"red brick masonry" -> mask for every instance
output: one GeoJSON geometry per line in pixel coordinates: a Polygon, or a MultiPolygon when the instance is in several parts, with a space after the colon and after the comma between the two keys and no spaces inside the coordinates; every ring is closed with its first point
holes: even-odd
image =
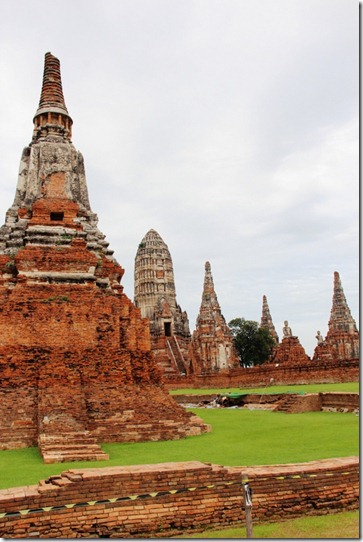
{"type": "Polygon", "coordinates": [[[253,491],[253,522],[272,521],[305,515],[317,515],[358,508],[359,482],[359,469],[358,456],[297,464],[251,467],[225,467],[197,462],[174,463],[90,469],[71,469],[32,486],[0,490],[0,536],[14,538],[38,537],[43,538],[105,537],[134,538],[169,537],[183,531],[194,531],[234,524],[244,524],[244,509],[241,482],[247,478],[253,491]]]}

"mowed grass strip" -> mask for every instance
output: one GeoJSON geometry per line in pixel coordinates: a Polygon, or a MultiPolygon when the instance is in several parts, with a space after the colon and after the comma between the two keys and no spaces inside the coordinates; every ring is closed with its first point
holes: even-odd
{"type": "Polygon", "coordinates": [[[99,462],[79,462],[45,465],[37,448],[0,451],[0,488],[6,488],[34,484],[43,479],[71,468],[82,468],[131,465],[177,461],[200,461],[228,466],[259,465],[304,462],[320,459],[358,455],[359,443],[359,417],[350,413],[336,413],[318,412],[295,414],[287,414],[262,410],[194,408],[190,410],[198,415],[207,423],[212,425],[212,431],[200,436],[171,441],[135,443],[108,443],[102,445],[102,449],[110,455],[110,460],[99,462]]]}
{"type": "Polygon", "coordinates": [[[282,385],[278,386],[270,385],[264,387],[246,388],[202,388],[198,389],[190,388],[170,390],[171,395],[194,395],[237,393],[271,393],[303,393],[336,392],[359,393],[359,382],[349,382],[345,383],[333,383],[294,385],[282,385]]]}
{"type": "MultiPolygon", "coordinates": [[[[253,526],[253,535],[255,539],[352,539],[359,539],[359,510],[319,516],[310,516],[287,520],[283,522],[275,523],[257,524],[253,526]]],[[[220,539],[247,538],[245,526],[216,530],[209,530],[198,533],[190,533],[174,538],[207,538],[220,539]]]]}

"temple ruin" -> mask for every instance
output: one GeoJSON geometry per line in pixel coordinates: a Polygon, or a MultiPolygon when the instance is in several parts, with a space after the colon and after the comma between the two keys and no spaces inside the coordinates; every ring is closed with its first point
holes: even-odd
{"type": "Polygon", "coordinates": [[[176,292],[172,259],[168,247],[156,230],[150,229],[139,244],[135,259],[134,286],[134,304],[140,309],[142,317],[148,319],[150,323],[151,347],[155,357],[165,376],[186,374],[190,371],[189,348],[191,337],[187,313],[181,309],[176,300],[176,292]]]}
{"type": "Polygon", "coordinates": [[[191,344],[191,355],[194,372],[200,374],[213,372],[226,371],[239,366],[238,358],[233,345],[233,340],[231,332],[222,313],[215,290],[210,263],[206,261],[202,299],[196,323],[196,328],[193,333],[191,344]]]}
{"type": "MultiPolygon", "coordinates": [[[[83,158],[71,142],[72,121],[64,102],[59,61],[50,52],[45,57],[43,82],[39,106],[34,117],[33,139],[22,154],[15,198],[0,232],[0,449],[39,445],[44,461],[48,462],[108,458],[98,444],[104,442],[174,439],[202,433],[208,429],[201,420],[176,404],[163,387],[161,372],[151,353],[149,323],[123,292],[121,281],[124,271],[114,257],[105,236],[98,228],[98,220],[89,203],[83,158]]],[[[187,334],[187,321],[169,319],[169,327],[181,325],[187,334]]],[[[168,309],[161,305],[164,335],[168,336],[165,315],[168,309]]],[[[174,309],[173,298],[169,290],[164,293],[166,303],[174,309]]]]}
{"type": "Polygon", "coordinates": [[[313,361],[347,360],[359,358],[359,331],[349,309],[341,282],[340,276],[338,272],[334,272],[334,284],[332,305],[328,327],[328,331],[324,340],[319,330],[317,333],[317,339],[318,343],[315,349],[313,357],[313,361]]]}

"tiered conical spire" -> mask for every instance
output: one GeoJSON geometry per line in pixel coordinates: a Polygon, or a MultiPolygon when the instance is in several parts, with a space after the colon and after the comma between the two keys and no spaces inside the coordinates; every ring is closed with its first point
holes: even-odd
{"type": "Polygon", "coordinates": [[[260,327],[268,330],[275,341],[277,343],[279,342],[279,338],[276,331],[275,327],[273,323],[268,304],[266,295],[263,295],[263,299],[262,314],[261,320],[260,327]]]}
{"type": "Polygon", "coordinates": [[[63,93],[61,77],[60,61],[49,52],[45,54],[43,78],[40,101],[37,113],[41,110],[46,109],[48,110],[53,107],[57,107],[68,113],[65,103],[63,93]]]}
{"type": "Polygon", "coordinates": [[[190,340],[189,322],[187,314],[177,303],[172,259],[167,245],[157,231],[151,228],[143,238],[139,245],[135,259],[134,284],[135,295],[134,300],[136,306],[140,309],[142,317],[148,318],[150,323],[151,345],[155,357],[165,374],[174,372],[185,373],[189,370],[188,351],[190,340]]]}
{"type": "Polygon", "coordinates": [[[45,54],[43,80],[40,100],[38,108],[34,118],[34,128],[33,141],[52,134],[60,135],[67,139],[71,139],[71,132],[72,120],[69,115],[64,99],[62,86],[60,64],[58,59],[49,52],[45,54]]]}
{"type": "Polygon", "coordinates": [[[202,299],[199,316],[201,318],[206,309],[208,313],[212,310],[214,312],[219,313],[221,312],[220,307],[215,290],[213,279],[212,275],[210,262],[207,261],[205,264],[205,272],[202,299]]]}
{"type": "Polygon", "coordinates": [[[350,334],[354,334],[357,330],[356,323],[352,316],[349,308],[346,299],[341,282],[339,273],[334,271],[334,286],[332,308],[329,323],[329,331],[343,331],[350,334]]]}
{"type": "Polygon", "coordinates": [[[334,285],[332,305],[327,334],[324,341],[319,340],[314,352],[314,361],[347,360],[359,358],[359,331],[349,309],[338,272],[334,272],[334,285]]]}
{"type": "Polygon", "coordinates": [[[135,303],[140,308],[142,316],[151,319],[154,317],[155,309],[162,298],[174,309],[176,308],[176,296],[173,265],[170,253],[168,247],[156,230],[150,229],[140,242],[135,259],[135,303]]]}
{"type": "Polygon", "coordinates": [[[218,371],[222,369],[228,369],[237,365],[238,363],[237,357],[234,349],[232,336],[221,310],[215,290],[210,264],[207,260],[205,264],[205,272],[202,299],[196,324],[196,328],[192,336],[191,354],[195,372],[205,372],[218,371]]]}
{"type": "Polygon", "coordinates": [[[20,163],[17,187],[14,201],[6,216],[6,223],[0,230],[0,250],[14,254],[29,243],[54,243],[56,233],[63,244],[67,236],[68,242],[83,229],[89,250],[99,250],[111,258],[113,251],[109,251],[105,236],[97,229],[98,217],[91,210],[88,193],[83,156],[73,145],[70,139],[72,122],[64,102],[59,60],[49,53],[45,54],[44,73],[39,107],[34,118],[34,127],[32,143],[24,148],[20,163]],[[71,229],[60,233],[60,227],[71,229]]]}

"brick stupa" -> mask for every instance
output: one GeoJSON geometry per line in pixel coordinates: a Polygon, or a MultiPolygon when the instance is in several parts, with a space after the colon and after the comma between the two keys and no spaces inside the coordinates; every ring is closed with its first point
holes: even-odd
{"type": "Polygon", "coordinates": [[[210,262],[205,262],[205,273],[202,297],[202,301],[196,323],[196,328],[192,335],[191,352],[193,363],[194,372],[199,374],[206,373],[212,373],[222,371],[227,371],[232,368],[239,366],[238,359],[234,348],[232,335],[223,315],[216,295],[210,262]]]}
{"type": "Polygon", "coordinates": [[[298,336],[292,334],[291,328],[288,326],[288,322],[285,321],[283,329],[283,337],[281,341],[277,347],[274,351],[274,355],[273,362],[278,364],[283,363],[289,363],[295,365],[305,365],[311,361],[300,342],[298,336]]]}
{"type": "Polygon", "coordinates": [[[150,229],[139,244],[135,259],[134,282],[134,303],[140,310],[143,317],[148,318],[150,323],[151,345],[152,351],[165,377],[189,373],[190,365],[188,350],[191,337],[187,313],[177,304],[173,265],[169,249],[157,231],[150,229]]]}
{"type": "Polygon", "coordinates": [[[359,331],[349,309],[341,282],[340,276],[338,272],[334,272],[334,284],[332,305],[327,334],[324,341],[319,335],[319,342],[315,349],[313,359],[315,361],[344,360],[359,358],[359,331]]]}
{"type": "Polygon", "coordinates": [[[5,224],[0,230],[0,449],[39,445],[45,462],[108,458],[97,445],[102,442],[177,439],[188,435],[199,434],[207,429],[200,419],[189,414],[173,400],[163,388],[160,371],[151,353],[148,323],[123,292],[120,282],[124,272],[97,226],[98,221],[89,204],[83,158],[71,142],[72,122],[64,102],[59,61],[49,52],[45,56],[44,77],[39,107],[35,115],[32,142],[23,151],[14,203],[7,212],[5,224]]]}

